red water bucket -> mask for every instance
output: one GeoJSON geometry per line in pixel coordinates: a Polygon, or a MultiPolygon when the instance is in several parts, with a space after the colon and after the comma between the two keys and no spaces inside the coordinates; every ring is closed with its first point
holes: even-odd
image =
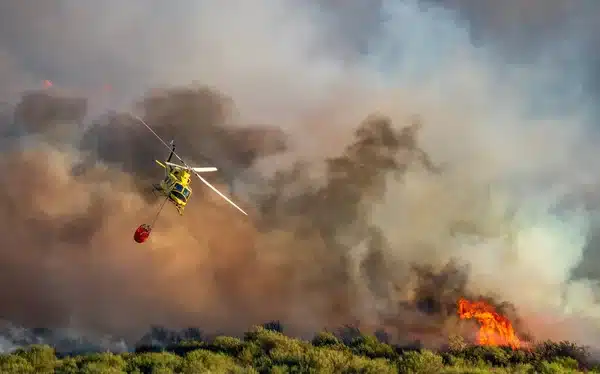
{"type": "Polygon", "coordinates": [[[138,243],[143,243],[148,239],[150,235],[151,229],[150,225],[146,224],[141,224],[136,230],[134,234],[134,240],[138,243]]]}

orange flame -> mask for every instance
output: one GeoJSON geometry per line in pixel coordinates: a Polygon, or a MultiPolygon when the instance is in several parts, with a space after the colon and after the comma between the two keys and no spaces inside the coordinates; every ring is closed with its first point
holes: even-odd
{"type": "Polygon", "coordinates": [[[473,302],[462,298],[458,302],[458,313],[461,319],[466,319],[475,318],[480,325],[477,340],[479,345],[500,346],[510,346],[514,349],[521,348],[521,342],[515,333],[511,322],[505,317],[497,313],[494,307],[482,301],[473,302]]]}

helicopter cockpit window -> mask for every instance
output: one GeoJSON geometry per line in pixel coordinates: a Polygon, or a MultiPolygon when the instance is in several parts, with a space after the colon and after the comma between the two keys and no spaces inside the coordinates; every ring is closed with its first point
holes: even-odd
{"type": "Polygon", "coordinates": [[[189,191],[188,189],[183,187],[180,183],[176,183],[172,191],[172,194],[179,199],[183,201],[186,201],[189,195],[189,191]]]}

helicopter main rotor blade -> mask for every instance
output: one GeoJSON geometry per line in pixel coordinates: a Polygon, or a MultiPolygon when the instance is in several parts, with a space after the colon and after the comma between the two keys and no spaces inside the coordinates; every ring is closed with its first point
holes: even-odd
{"type": "Polygon", "coordinates": [[[189,169],[193,171],[196,176],[206,185],[219,195],[221,197],[236,208],[245,215],[249,215],[247,213],[226,196],[213,186],[201,176],[192,168],[189,167],[178,154],[174,152],[170,146],[146,123],[143,119],[138,116],[133,117],[141,123],[177,158],[183,164],[189,169]]]}
{"type": "Polygon", "coordinates": [[[215,192],[229,203],[236,208],[245,215],[248,215],[244,210],[237,205],[225,195],[213,186],[195,171],[194,172],[194,173],[201,181],[215,192]]]}
{"type": "Polygon", "coordinates": [[[194,170],[192,171],[200,173],[205,172],[213,172],[219,170],[215,167],[192,167],[191,170],[194,170]]]}
{"type": "Polygon", "coordinates": [[[187,166],[187,165],[179,155],[174,151],[173,151],[172,147],[167,144],[147,123],[141,118],[138,116],[133,116],[133,117],[145,126],[170,152],[172,152],[175,157],[183,164],[187,166]]]}
{"type": "Polygon", "coordinates": [[[199,173],[204,172],[213,172],[219,170],[215,167],[190,167],[186,165],[186,166],[181,165],[170,162],[165,162],[166,165],[183,169],[189,169],[199,173]]]}
{"type": "Polygon", "coordinates": [[[182,165],[177,164],[170,162],[164,162],[165,164],[170,166],[175,167],[182,169],[186,169],[186,167],[182,165]]]}

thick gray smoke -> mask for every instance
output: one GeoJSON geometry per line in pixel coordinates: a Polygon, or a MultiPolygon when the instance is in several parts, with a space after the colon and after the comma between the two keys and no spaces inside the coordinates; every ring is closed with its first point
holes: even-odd
{"type": "MultiPolygon", "coordinates": [[[[64,327],[136,338],[151,325],[175,327],[200,326],[208,330],[238,333],[252,324],[280,318],[297,335],[358,320],[363,326],[382,326],[432,342],[457,329],[452,306],[458,296],[490,295],[514,304],[535,338],[558,337],[598,345],[590,333],[599,319],[594,272],[581,272],[583,257],[598,252],[588,241],[595,222],[590,193],[597,184],[593,96],[588,52],[593,23],[574,21],[593,12],[582,5],[565,9],[560,1],[533,3],[524,12],[521,3],[482,6],[466,1],[383,1],[367,10],[352,2],[341,11],[336,1],[185,1],[175,4],[153,1],[83,3],[65,0],[42,6],[25,1],[0,4],[0,75],[7,78],[0,93],[4,101],[17,102],[26,89],[39,89],[48,79],[48,93],[88,98],[48,104],[48,97],[23,104],[3,122],[3,182],[0,279],[11,286],[0,293],[0,317],[27,326],[64,327]],[[195,196],[183,218],[167,208],[147,244],[137,246],[131,239],[133,229],[157,213],[144,188],[162,173],[152,162],[166,152],[127,112],[142,115],[166,137],[181,143],[181,154],[193,163],[216,162],[230,178],[249,169],[262,180],[287,179],[290,183],[273,183],[259,196],[247,193],[244,204],[254,211],[250,220],[242,217],[196,183],[195,196]],[[510,30],[536,30],[536,37],[518,38],[510,30]],[[303,161],[293,176],[273,172],[287,169],[296,161],[303,161]],[[482,20],[505,13],[488,29],[482,20]],[[545,23],[548,13],[561,22],[545,23]],[[523,50],[539,51],[524,58],[523,50]]],[[[239,178],[245,192],[252,190],[247,179],[239,178]]]]}

